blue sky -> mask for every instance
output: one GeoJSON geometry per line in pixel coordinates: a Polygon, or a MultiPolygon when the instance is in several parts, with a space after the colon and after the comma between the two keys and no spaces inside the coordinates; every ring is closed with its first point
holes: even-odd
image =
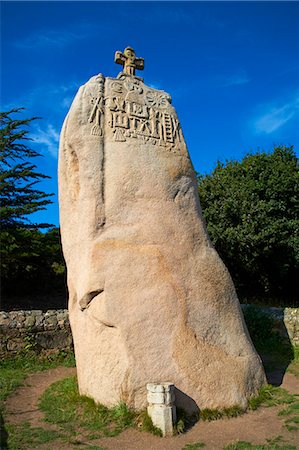
{"type": "Polygon", "coordinates": [[[137,56],[145,57],[145,70],[139,75],[144,77],[145,83],[170,93],[181,122],[187,144],[195,169],[202,173],[210,172],[218,159],[241,159],[247,152],[259,149],[270,151],[277,144],[293,144],[297,152],[299,147],[299,2],[108,2],[25,2],[1,1],[1,111],[20,106],[27,108],[24,117],[41,116],[31,128],[31,135],[36,141],[31,145],[45,156],[38,162],[39,169],[53,178],[39,186],[43,189],[56,194],[54,202],[46,211],[38,213],[37,220],[58,224],[57,185],[57,158],[59,134],[65,116],[78,87],[98,72],[108,76],[116,76],[122,68],[114,63],[114,52],[129,46],[135,47],[137,56]]]}

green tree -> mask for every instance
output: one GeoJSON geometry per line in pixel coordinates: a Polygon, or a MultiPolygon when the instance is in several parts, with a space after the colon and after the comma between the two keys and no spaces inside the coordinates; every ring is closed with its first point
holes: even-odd
{"type": "Polygon", "coordinates": [[[27,145],[30,140],[28,136],[30,123],[37,118],[23,119],[14,118],[23,109],[14,109],[7,112],[0,113],[0,169],[1,229],[0,233],[1,245],[1,265],[2,291],[5,295],[37,292],[41,289],[52,289],[61,284],[63,268],[64,267],[60,247],[59,230],[54,228],[43,234],[39,229],[52,227],[52,225],[44,223],[36,223],[31,220],[31,214],[40,210],[45,209],[48,204],[52,203],[50,199],[51,195],[39,190],[36,185],[42,180],[50,177],[37,171],[36,165],[32,163],[32,159],[42,156],[27,145]]]}
{"type": "Polygon", "coordinates": [[[298,197],[298,162],[293,147],[279,146],[274,148],[273,153],[259,152],[255,154],[248,154],[240,161],[229,161],[225,163],[218,162],[212,173],[208,175],[199,175],[198,180],[200,200],[210,237],[220,255],[228,267],[240,294],[244,296],[253,296],[260,295],[276,298],[294,299],[299,265],[298,212],[299,208],[298,197]]]}
{"type": "Polygon", "coordinates": [[[28,147],[27,143],[30,139],[28,136],[29,130],[28,125],[38,118],[23,119],[19,120],[12,117],[15,113],[20,113],[21,108],[5,112],[0,112],[0,188],[1,208],[0,210],[2,227],[6,228],[17,227],[26,228],[47,227],[50,225],[44,224],[34,224],[29,220],[28,215],[45,208],[51,201],[48,194],[36,189],[36,184],[40,181],[49,177],[36,171],[36,165],[31,163],[31,159],[42,155],[28,147]]]}

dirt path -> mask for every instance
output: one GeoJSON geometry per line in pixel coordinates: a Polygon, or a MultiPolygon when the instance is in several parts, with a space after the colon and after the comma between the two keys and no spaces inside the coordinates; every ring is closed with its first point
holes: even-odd
{"type": "MultiPolygon", "coordinates": [[[[104,438],[90,442],[89,445],[97,445],[112,450],[180,450],[187,444],[199,442],[205,443],[204,450],[221,450],[225,445],[240,440],[258,444],[266,443],[266,439],[272,439],[278,436],[282,436],[286,443],[299,446],[299,432],[287,432],[282,418],[278,417],[277,413],[282,407],[273,407],[269,408],[261,408],[257,411],[248,413],[240,417],[232,419],[225,419],[212,422],[199,422],[187,433],[176,437],[160,438],[147,433],[142,433],[137,430],[130,429],[113,438],[104,438]]],[[[42,422],[43,414],[37,409],[38,401],[44,390],[54,382],[58,380],[72,375],[76,372],[74,368],[60,367],[43,372],[36,373],[28,377],[24,386],[18,389],[8,399],[6,403],[6,422],[17,424],[27,420],[34,426],[47,426],[42,422]]],[[[285,374],[282,386],[291,393],[299,393],[299,380],[293,374],[285,374]]],[[[52,442],[51,449],[56,450],[79,448],[58,442],[52,442]]],[[[80,448],[87,447],[83,443],[80,448]]],[[[41,445],[40,449],[45,448],[41,445]]],[[[45,447],[49,448],[49,444],[45,447]]]]}
{"type": "Polygon", "coordinates": [[[27,377],[24,383],[20,388],[16,389],[12,395],[8,397],[5,405],[6,413],[6,422],[13,424],[20,424],[25,421],[30,423],[33,426],[45,426],[45,422],[43,422],[43,413],[38,408],[39,399],[44,391],[53,383],[59,380],[76,374],[76,368],[57,367],[57,368],[35,373],[27,377]]]}

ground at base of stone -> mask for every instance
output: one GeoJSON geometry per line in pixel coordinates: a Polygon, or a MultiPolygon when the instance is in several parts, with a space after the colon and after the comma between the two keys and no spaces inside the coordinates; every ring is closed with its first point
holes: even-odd
{"type": "MultiPolygon", "coordinates": [[[[254,444],[265,444],[267,439],[272,439],[278,436],[282,436],[280,445],[283,449],[283,443],[299,447],[299,431],[290,432],[285,428],[283,418],[278,416],[278,411],[283,408],[279,407],[264,407],[236,418],[219,420],[210,422],[199,422],[187,433],[174,437],[161,438],[147,433],[132,429],[128,429],[116,437],[99,439],[75,445],[66,444],[61,441],[54,441],[35,448],[41,449],[62,450],[84,449],[97,448],[112,450],[180,450],[188,444],[203,443],[205,450],[222,450],[224,446],[239,441],[245,441],[254,444]]],[[[31,375],[26,380],[23,386],[16,390],[6,401],[6,423],[19,424],[27,420],[33,426],[48,427],[43,420],[43,414],[38,408],[38,401],[43,392],[53,383],[58,380],[75,374],[76,369],[72,368],[60,367],[31,375]]],[[[299,379],[292,374],[286,373],[281,386],[293,394],[299,394],[299,379]]]]}

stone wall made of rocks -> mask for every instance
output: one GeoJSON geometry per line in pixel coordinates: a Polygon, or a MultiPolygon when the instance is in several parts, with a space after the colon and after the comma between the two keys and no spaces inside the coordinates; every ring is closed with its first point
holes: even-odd
{"type": "Polygon", "coordinates": [[[30,349],[34,349],[38,351],[44,349],[48,350],[53,349],[61,349],[68,350],[72,348],[72,338],[67,310],[49,310],[46,312],[39,310],[21,311],[0,312],[0,355],[4,355],[8,353],[15,353],[22,350],[30,349]]]}
{"type": "MultiPolygon", "coordinates": [[[[19,351],[32,348],[38,351],[44,349],[49,350],[53,349],[57,350],[61,349],[68,350],[72,348],[72,338],[68,315],[68,311],[64,309],[58,310],[48,310],[46,313],[40,310],[20,311],[14,311],[8,312],[0,311],[0,356],[15,353],[19,351]]],[[[271,307],[267,308],[262,308],[263,312],[272,317],[274,321],[274,328],[283,336],[288,337],[293,344],[299,345],[299,308],[278,308],[271,307]]],[[[243,310],[250,305],[242,305],[243,310]]]]}

